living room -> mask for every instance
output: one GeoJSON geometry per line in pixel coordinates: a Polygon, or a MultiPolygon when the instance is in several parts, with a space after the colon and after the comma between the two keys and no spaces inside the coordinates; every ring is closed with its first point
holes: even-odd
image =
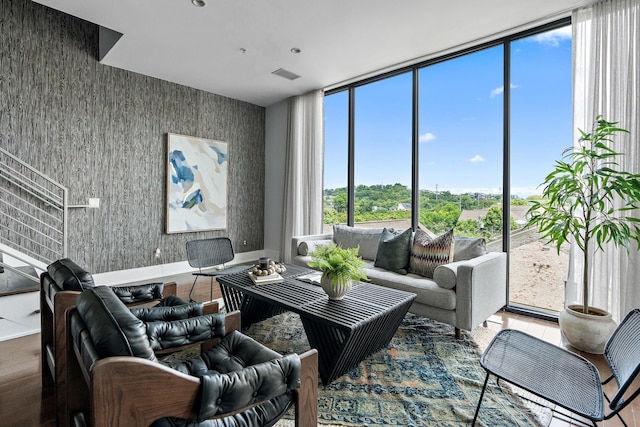
{"type": "MultiPolygon", "coordinates": [[[[135,34],[126,34],[109,51],[100,46],[107,28],[124,30],[107,24],[106,13],[97,6],[106,19],[85,20],[75,17],[93,13],[73,4],[67,13],[56,11],[56,3],[2,0],[3,36],[0,117],[1,147],[68,187],[70,205],[85,205],[88,199],[100,198],[99,208],[79,208],[69,210],[68,256],[92,272],[101,284],[118,284],[190,273],[184,245],[195,238],[230,236],[236,253],[236,262],[253,261],[262,256],[285,260],[293,228],[285,232],[284,215],[289,98],[317,89],[325,89],[330,97],[333,90],[389,72],[569,17],[573,9],[589,5],[593,1],[546,2],[533,8],[504,2],[491,6],[504,22],[493,28],[476,28],[471,16],[482,16],[478,5],[458,6],[471,9],[458,22],[470,27],[463,31],[448,23],[449,32],[442,31],[438,41],[423,47],[400,47],[380,42],[379,30],[386,18],[380,16],[354,38],[374,37],[383,50],[398,50],[388,57],[372,51],[359,51],[362,56],[381,56],[379,64],[363,70],[345,62],[327,66],[327,77],[312,77],[311,69],[323,67],[303,65],[306,56],[315,56],[310,41],[298,45],[291,36],[273,71],[281,66],[304,76],[291,82],[269,75],[276,82],[263,92],[248,76],[233,95],[230,88],[202,90],[152,70],[163,65],[149,59],[148,72],[134,71],[119,63],[118,43],[135,34]],[[166,233],[167,139],[169,132],[227,142],[229,151],[227,225],[224,231],[192,233],[166,233]]],[[[239,69],[253,68],[254,55],[263,56],[249,41],[234,40],[224,43],[235,57],[226,61],[239,69]]],[[[325,31],[350,36],[349,21],[333,10],[332,21],[322,14],[325,31]]],[[[215,5],[199,8],[184,0],[186,12],[197,22],[204,18],[197,16],[215,5]]],[[[248,5],[244,5],[236,14],[251,16],[241,27],[255,24],[248,5]]],[[[186,66],[186,73],[202,78],[202,66],[186,66]]],[[[157,48],[150,45],[137,51],[132,57],[157,48]]],[[[166,52],[189,48],[168,45],[166,52]]],[[[298,22],[297,31],[304,33],[306,24],[298,22]]],[[[170,11],[169,1],[156,6],[170,11]]],[[[399,31],[398,39],[413,36],[399,31]]],[[[374,15],[384,15],[390,4],[374,15]]],[[[168,56],[164,61],[181,62],[168,56]]],[[[446,22],[442,17],[429,19],[446,22]]],[[[211,68],[211,75],[221,71],[211,68]]]]}

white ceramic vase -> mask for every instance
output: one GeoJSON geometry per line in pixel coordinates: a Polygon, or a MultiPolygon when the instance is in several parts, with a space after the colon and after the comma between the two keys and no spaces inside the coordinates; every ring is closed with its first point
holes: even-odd
{"type": "Polygon", "coordinates": [[[559,314],[559,322],[560,328],[569,343],[577,349],[593,354],[602,354],[607,341],[617,326],[610,313],[600,309],[589,307],[589,310],[598,313],[594,315],[590,314],[585,315],[582,311],[582,305],[570,305],[559,314]]]}
{"type": "Polygon", "coordinates": [[[323,274],[320,283],[322,288],[328,296],[330,300],[342,300],[345,294],[350,290],[352,285],[352,281],[348,281],[344,284],[333,284],[331,279],[332,278],[323,274]]]}

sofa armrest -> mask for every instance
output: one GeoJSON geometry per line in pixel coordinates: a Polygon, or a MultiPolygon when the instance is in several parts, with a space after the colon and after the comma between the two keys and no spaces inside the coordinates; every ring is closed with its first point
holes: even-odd
{"type": "Polygon", "coordinates": [[[333,237],[332,233],[328,233],[324,234],[320,234],[301,236],[296,236],[292,237],[291,244],[291,257],[292,259],[299,255],[298,248],[301,242],[306,241],[323,240],[332,239],[333,237]]]}
{"type": "Polygon", "coordinates": [[[507,255],[503,252],[491,252],[479,257],[462,262],[458,265],[457,272],[456,297],[456,327],[463,329],[470,330],[486,320],[490,316],[506,305],[507,301],[507,255]]]}

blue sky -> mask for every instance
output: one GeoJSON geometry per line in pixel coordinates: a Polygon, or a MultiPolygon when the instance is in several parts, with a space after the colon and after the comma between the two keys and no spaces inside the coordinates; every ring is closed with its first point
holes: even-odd
{"type": "MultiPolygon", "coordinates": [[[[424,68],[419,71],[419,132],[420,188],[455,192],[501,192],[503,155],[503,47],[498,46],[424,68]]],[[[537,188],[565,148],[572,145],[571,86],[571,48],[570,27],[511,43],[511,102],[511,179],[512,193],[524,197],[541,191],[537,188]]],[[[355,169],[356,185],[389,184],[399,183],[410,186],[411,177],[411,74],[408,73],[356,88],[355,169]]],[[[325,97],[325,188],[346,187],[347,93],[340,93],[325,97]]]]}

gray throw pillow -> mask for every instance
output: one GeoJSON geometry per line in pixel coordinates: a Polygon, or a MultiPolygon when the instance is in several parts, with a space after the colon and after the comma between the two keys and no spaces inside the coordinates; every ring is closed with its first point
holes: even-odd
{"type": "Polygon", "coordinates": [[[484,238],[455,237],[455,242],[453,258],[453,262],[472,259],[487,253],[486,246],[486,242],[484,238]]]}
{"type": "Polygon", "coordinates": [[[406,274],[409,262],[409,258],[411,246],[412,230],[408,229],[397,235],[390,229],[384,228],[381,235],[374,264],[375,267],[383,268],[390,271],[406,274]]]}
{"type": "Polygon", "coordinates": [[[374,260],[376,256],[379,240],[383,229],[379,228],[365,228],[353,227],[340,224],[333,225],[333,239],[336,244],[346,249],[359,247],[358,255],[364,259],[374,260]]]}

